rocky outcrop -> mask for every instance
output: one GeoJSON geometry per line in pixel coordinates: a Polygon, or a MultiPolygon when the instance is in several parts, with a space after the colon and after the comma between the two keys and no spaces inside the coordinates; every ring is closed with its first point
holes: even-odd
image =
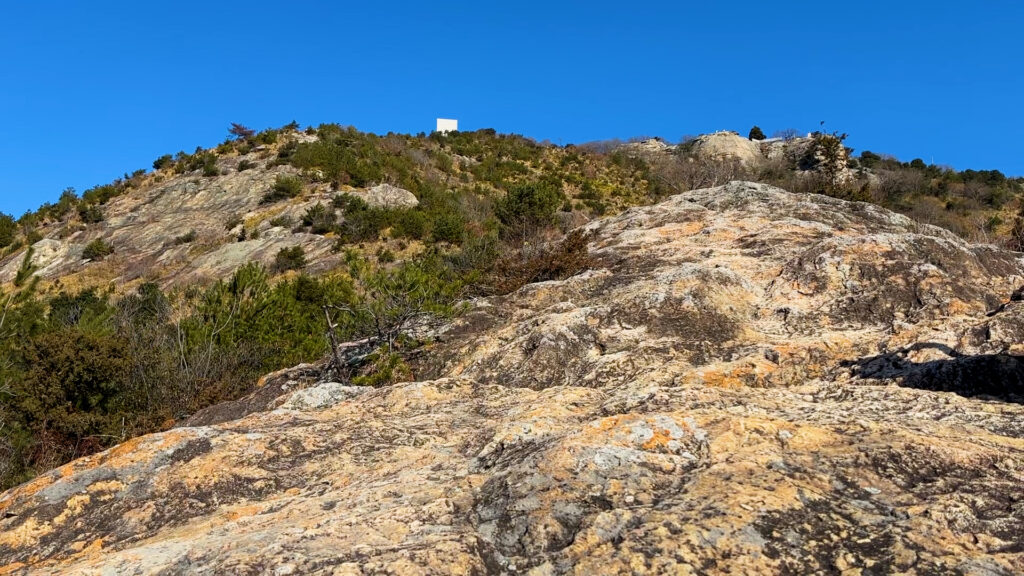
{"type": "Polygon", "coordinates": [[[0,573],[163,574],[573,573],[786,574],[1012,574],[1024,571],[1024,348],[1024,302],[1011,296],[1024,282],[1022,255],[977,245],[871,205],[800,195],[747,182],[695,191],[587,225],[596,265],[571,279],[529,285],[511,295],[477,301],[413,361],[418,381],[373,390],[317,381],[310,366],[268,377],[255,397],[181,428],[135,439],[109,451],[77,460],[0,496],[0,573]]]}
{"type": "Polygon", "coordinates": [[[759,141],[750,140],[730,131],[722,131],[700,136],[678,147],[658,149],[654,147],[641,148],[636,145],[628,150],[649,158],[681,149],[686,154],[698,160],[731,162],[748,169],[760,169],[771,163],[795,170],[797,175],[806,176],[816,175],[828,177],[835,185],[851,183],[858,176],[850,169],[847,153],[841,142],[828,135],[787,138],[775,138],[759,141]],[[824,153],[821,138],[833,138],[836,153],[830,156],[824,153]]]}
{"type": "Polygon", "coordinates": [[[417,207],[419,203],[417,197],[407,190],[386,183],[374,186],[365,190],[357,190],[352,193],[361,198],[371,206],[376,207],[396,209],[405,209],[417,207]]]}
{"type": "Polygon", "coordinates": [[[656,157],[662,154],[669,153],[677,149],[677,147],[669,144],[660,138],[648,138],[640,140],[628,142],[620,147],[629,154],[644,157],[656,157]]]}
{"type": "Polygon", "coordinates": [[[734,132],[727,130],[699,136],[689,144],[693,152],[697,157],[714,160],[734,160],[745,166],[757,166],[765,160],[758,142],[745,138],[734,132]]]}

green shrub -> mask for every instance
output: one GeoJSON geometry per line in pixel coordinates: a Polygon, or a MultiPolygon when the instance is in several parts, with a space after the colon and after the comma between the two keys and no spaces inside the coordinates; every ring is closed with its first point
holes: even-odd
{"type": "Polygon", "coordinates": [[[98,205],[88,204],[90,205],[85,205],[79,208],[79,216],[82,221],[87,224],[95,224],[103,221],[104,217],[102,209],[98,205]]]}
{"type": "Polygon", "coordinates": [[[44,217],[55,220],[61,220],[77,206],[79,205],[79,199],[73,188],[66,188],[62,193],[57,203],[49,206],[47,210],[40,209],[40,212],[45,212],[44,217]]]}
{"type": "Polygon", "coordinates": [[[607,204],[598,197],[583,198],[583,203],[588,207],[595,216],[603,216],[607,211],[607,204]]]}
{"type": "Polygon", "coordinates": [[[431,233],[432,239],[436,242],[445,242],[453,244],[458,244],[462,242],[466,233],[466,222],[464,216],[459,212],[454,210],[436,213],[433,223],[433,227],[431,233]]]}
{"type": "Polygon", "coordinates": [[[204,157],[202,168],[202,175],[205,177],[215,177],[221,174],[216,162],[216,156],[209,154],[204,157]]]}
{"type": "Polygon", "coordinates": [[[748,134],[748,140],[765,140],[766,136],[759,126],[753,126],[748,134]]]}
{"type": "MultiPolygon", "coordinates": [[[[64,446],[81,446],[82,442],[97,436],[111,436],[118,439],[121,426],[121,392],[128,377],[129,364],[122,342],[101,334],[64,328],[32,338],[25,350],[25,362],[29,368],[24,378],[16,383],[15,396],[18,400],[19,412],[31,430],[54,432],[65,441],[64,446]]],[[[109,442],[97,442],[96,449],[108,444],[109,442]]],[[[77,451],[64,457],[80,455],[77,451]]]]}
{"type": "Polygon", "coordinates": [[[6,247],[12,244],[17,236],[18,226],[14,218],[4,213],[0,212],[0,248],[6,247]]]}
{"type": "Polygon", "coordinates": [[[270,203],[297,197],[301,194],[303,187],[302,181],[297,177],[289,175],[278,175],[270,190],[263,196],[262,203],[270,203]]]}
{"type": "Polygon", "coordinates": [[[389,351],[386,346],[381,346],[370,354],[366,359],[367,363],[361,374],[352,378],[352,384],[358,386],[380,387],[409,380],[412,376],[411,370],[399,353],[389,351]]]}
{"type": "Polygon", "coordinates": [[[360,197],[345,193],[334,196],[332,201],[333,207],[340,209],[345,213],[364,211],[369,209],[369,205],[360,197]]]}
{"type": "Polygon", "coordinates": [[[401,152],[404,145],[399,139],[378,136],[359,132],[354,129],[329,124],[320,126],[318,130],[319,141],[299,143],[288,157],[288,162],[300,169],[319,172],[324,179],[337,185],[348,184],[358,187],[366,186],[376,182],[391,181],[406,187],[414,184],[413,175],[416,169],[416,164],[409,155],[401,152]]]}
{"type": "Polygon", "coordinates": [[[124,190],[122,187],[111,184],[109,185],[97,186],[85,191],[82,195],[82,200],[86,203],[96,205],[101,205],[105,204],[110,200],[122,194],[124,190]]]}
{"type": "Polygon", "coordinates": [[[37,268],[32,262],[32,260],[34,253],[34,248],[30,245],[23,256],[21,264],[17,272],[13,283],[17,287],[23,287],[33,275],[37,268]]]}
{"type": "Polygon", "coordinates": [[[392,231],[395,236],[418,240],[422,239],[426,236],[429,224],[427,215],[423,211],[415,209],[403,210],[397,213],[392,231]]]}
{"type": "Polygon", "coordinates": [[[395,262],[396,258],[395,254],[391,250],[382,247],[378,250],[377,255],[377,261],[384,264],[389,263],[395,262]]]}
{"type": "Polygon", "coordinates": [[[304,249],[300,246],[282,248],[275,257],[274,268],[276,272],[283,272],[289,270],[300,270],[307,265],[304,249]]]}
{"type": "Polygon", "coordinates": [[[173,158],[170,154],[166,154],[156,159],[153,163],[154,170],[161,170],[172,166],[174,162],[173,158]]]}
{"type": "MultiPolygon", "coordinates": [[[[0,333],[0,377],[17,389],[10,395],[0,386],[0,414],[5,420],[0,436],[0,490],[74,458],[95,452],[137,434],[156,431],[179,416],[225,400],[236,399],[251,391],[260,374],[320,358],[326,353],[323,307],[326,303],[351,304],[355,298],[351,281],[343,276],[312,278],[301,275],[272,285],[260,266],[247,264],[230,277],[206,289],[192,287],[181,294],[181,307],[173,306],[154,284],[147,284],[113,304],[105,294],[92,291],[59,295],[46,301],[26,286],[6,306],[4,328],[0,333]]],[[[357,331],[351,319],[340,319],[338,335],[349,340],[357,331]]]]}
{"type": "Polygon", "coordinates": [[[250,161],[247,159],[242,159],[237,166],[237,171],[240,172],[254,168],[258,165],[254,162],[250,161]]]}
{"type": "Polygon", "coordinates": [[[555,220],[555,216],[558,208],[564,201],[564,196],[560,187],[549,181],[542,181],[516,185],[509,189],[505,197],[496,204],[496,214],[506,231],[516,234],[527,234],[540,227],[551,225],[555,220]]]}
{"type": "Polygon", "coordinates": [[[311,233],[316,234],[325,234],[334,230],[336,224],[334,211],[325,207],[322,203],[318,203],[309,208],[303,216],[302,221],[303,225],[309,228],[311,233]]]}
{"type": "Polygon", "coordinates": [[[83,258],[96,261],[100,261],[114,252],[113,247],[101,238],[97,238],[86,245],[82,253],[83,258]]]}
{"type": "Polygon", "coordinates": [[[378,240],[381,231],[394,223],[398,218],[399,211],[371,207],[361,198],[348,194],[339,194],[331,201],[334,207],[342,210],[342,222],[336,227],[339,237],[339,246],[345,243],[355,243],[378,240]]]}
{"type": "Polygon", "coordinates": [[[387,228],[392,220],[393,212],[385,209],[369,208],[365,210],[346,213],[338,228],[339,239],[344,242],[357,243],[378,240],[383,229],[387,228]]]}
{"type": "Polygon", "coordinates": [[[87,289],[77,294],[60,293],[49,301],[49,313],[47,319],[51,327],[63,328],[83,324],[94,324],[98,321],[102,322],[109,312],[106,299],[97,294],[95,289],[87,289]]]}
{"type": "Polygon", "coordinates": [[[258,143],[266,145],[273,144],[277,142],[278,136],[278,130],[269,129],[263,131],[256,135],[255,139],[258,143]]]}
{"type": "Polygon", "coordinates": [[[860,155],[860,164],[867,168],[872,168],[882,161],[881,155],[872,152],[868,150],[863,150],[860,155]]]}

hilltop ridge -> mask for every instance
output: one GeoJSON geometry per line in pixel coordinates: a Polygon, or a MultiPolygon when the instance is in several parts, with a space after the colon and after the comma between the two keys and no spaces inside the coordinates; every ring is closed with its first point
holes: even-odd
{"type": "Polygon", "coordinates": [[[656,139],[622,145],[597,143],[557,147],[487,130],[446,135],[372,135],[330,124],[299,131],[297,124],[231,139],[212,149],[157,158],[153,172],[140,171],[77,196],[69,193],[20,219],[18,229],[0,249],[0,284],[12,282],[23,267],[54,289],[112,285],[123,291],[150,280],[164,286],[214,282],[250,260],[270,267],[281,249],[302,247],[314,273],[337,267],[342,249],[361,244],[396,253],[421,240],[460,240],[466,232],[459,222],[486,228],[494,205],[512,185],[543,180],[558,190],[563,231],[590,218],[655,201],[669,194],[739,179],[757,180],[795,190],[877,203],[953,230],[969,239],[1019,244],[1013,219],[1023,184],[993,171],[958,173],[914,162],[902,163],[868,152],[850,158],[835,136],[824,134],[755,141],[731,132],[716,132],[673,146],[656,139]],[[395,226],[398,214],[379,215],[369,228],[339,239],[338,224],[346,219],[338,194],[348,194],[369,201],[372,208],[413,210],[414,226],[395,226]],[[452,238],[431,237],[437,214],[457,215],[452,238]],[[369,190],[393,185],[399,189],[396,203],[369,190]],[[833,140],[839,154],[826,163],[820,148],[833,140]],[[274,193],[277,185],[290,186],[287,191],[274,193]]]}

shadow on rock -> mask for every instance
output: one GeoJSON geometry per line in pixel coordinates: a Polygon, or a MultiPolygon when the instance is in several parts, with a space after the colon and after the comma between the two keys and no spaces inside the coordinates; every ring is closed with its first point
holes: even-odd
{"type": "Polygon", "coordinates": [[[1024,358],[1007,354],[965,355],[943,344],[935,343],[920,343],[890,353],[844,362],[843,366],[852,367],[855,375],[864,379],[895,380],[902,386],[926,390],[952,392],[965,397],[991,397],[1002,401],[1024,404],[1024,358]],[[945,353],[950,358],[915,363],[906,357],[909,352],[932,347],[945,353]]]}

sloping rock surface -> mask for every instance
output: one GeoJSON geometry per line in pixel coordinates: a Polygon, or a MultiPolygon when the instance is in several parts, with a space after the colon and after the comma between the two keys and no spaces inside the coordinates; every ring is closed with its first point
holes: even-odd
{"type": "Polygon", "coordinates": [[[237,419],[149,435],[64,466],[0,496],[0,573],[151,574],[631,574],[1012,574],[1024,572],[1024,412],[1021,362],[1024,302],[1011,294],[1024,283],[1022,255],[965,243],[950,234],[878,208],[744,183],[688,193],[591,224],[594,268],[568,280],[530,285],[511,295],[477,302],[416,361],[419,381],[366,391],[334,383],[304,385],[300,377],[281,372],[265,382],[286,396],[248,403],[237,419]]]}

